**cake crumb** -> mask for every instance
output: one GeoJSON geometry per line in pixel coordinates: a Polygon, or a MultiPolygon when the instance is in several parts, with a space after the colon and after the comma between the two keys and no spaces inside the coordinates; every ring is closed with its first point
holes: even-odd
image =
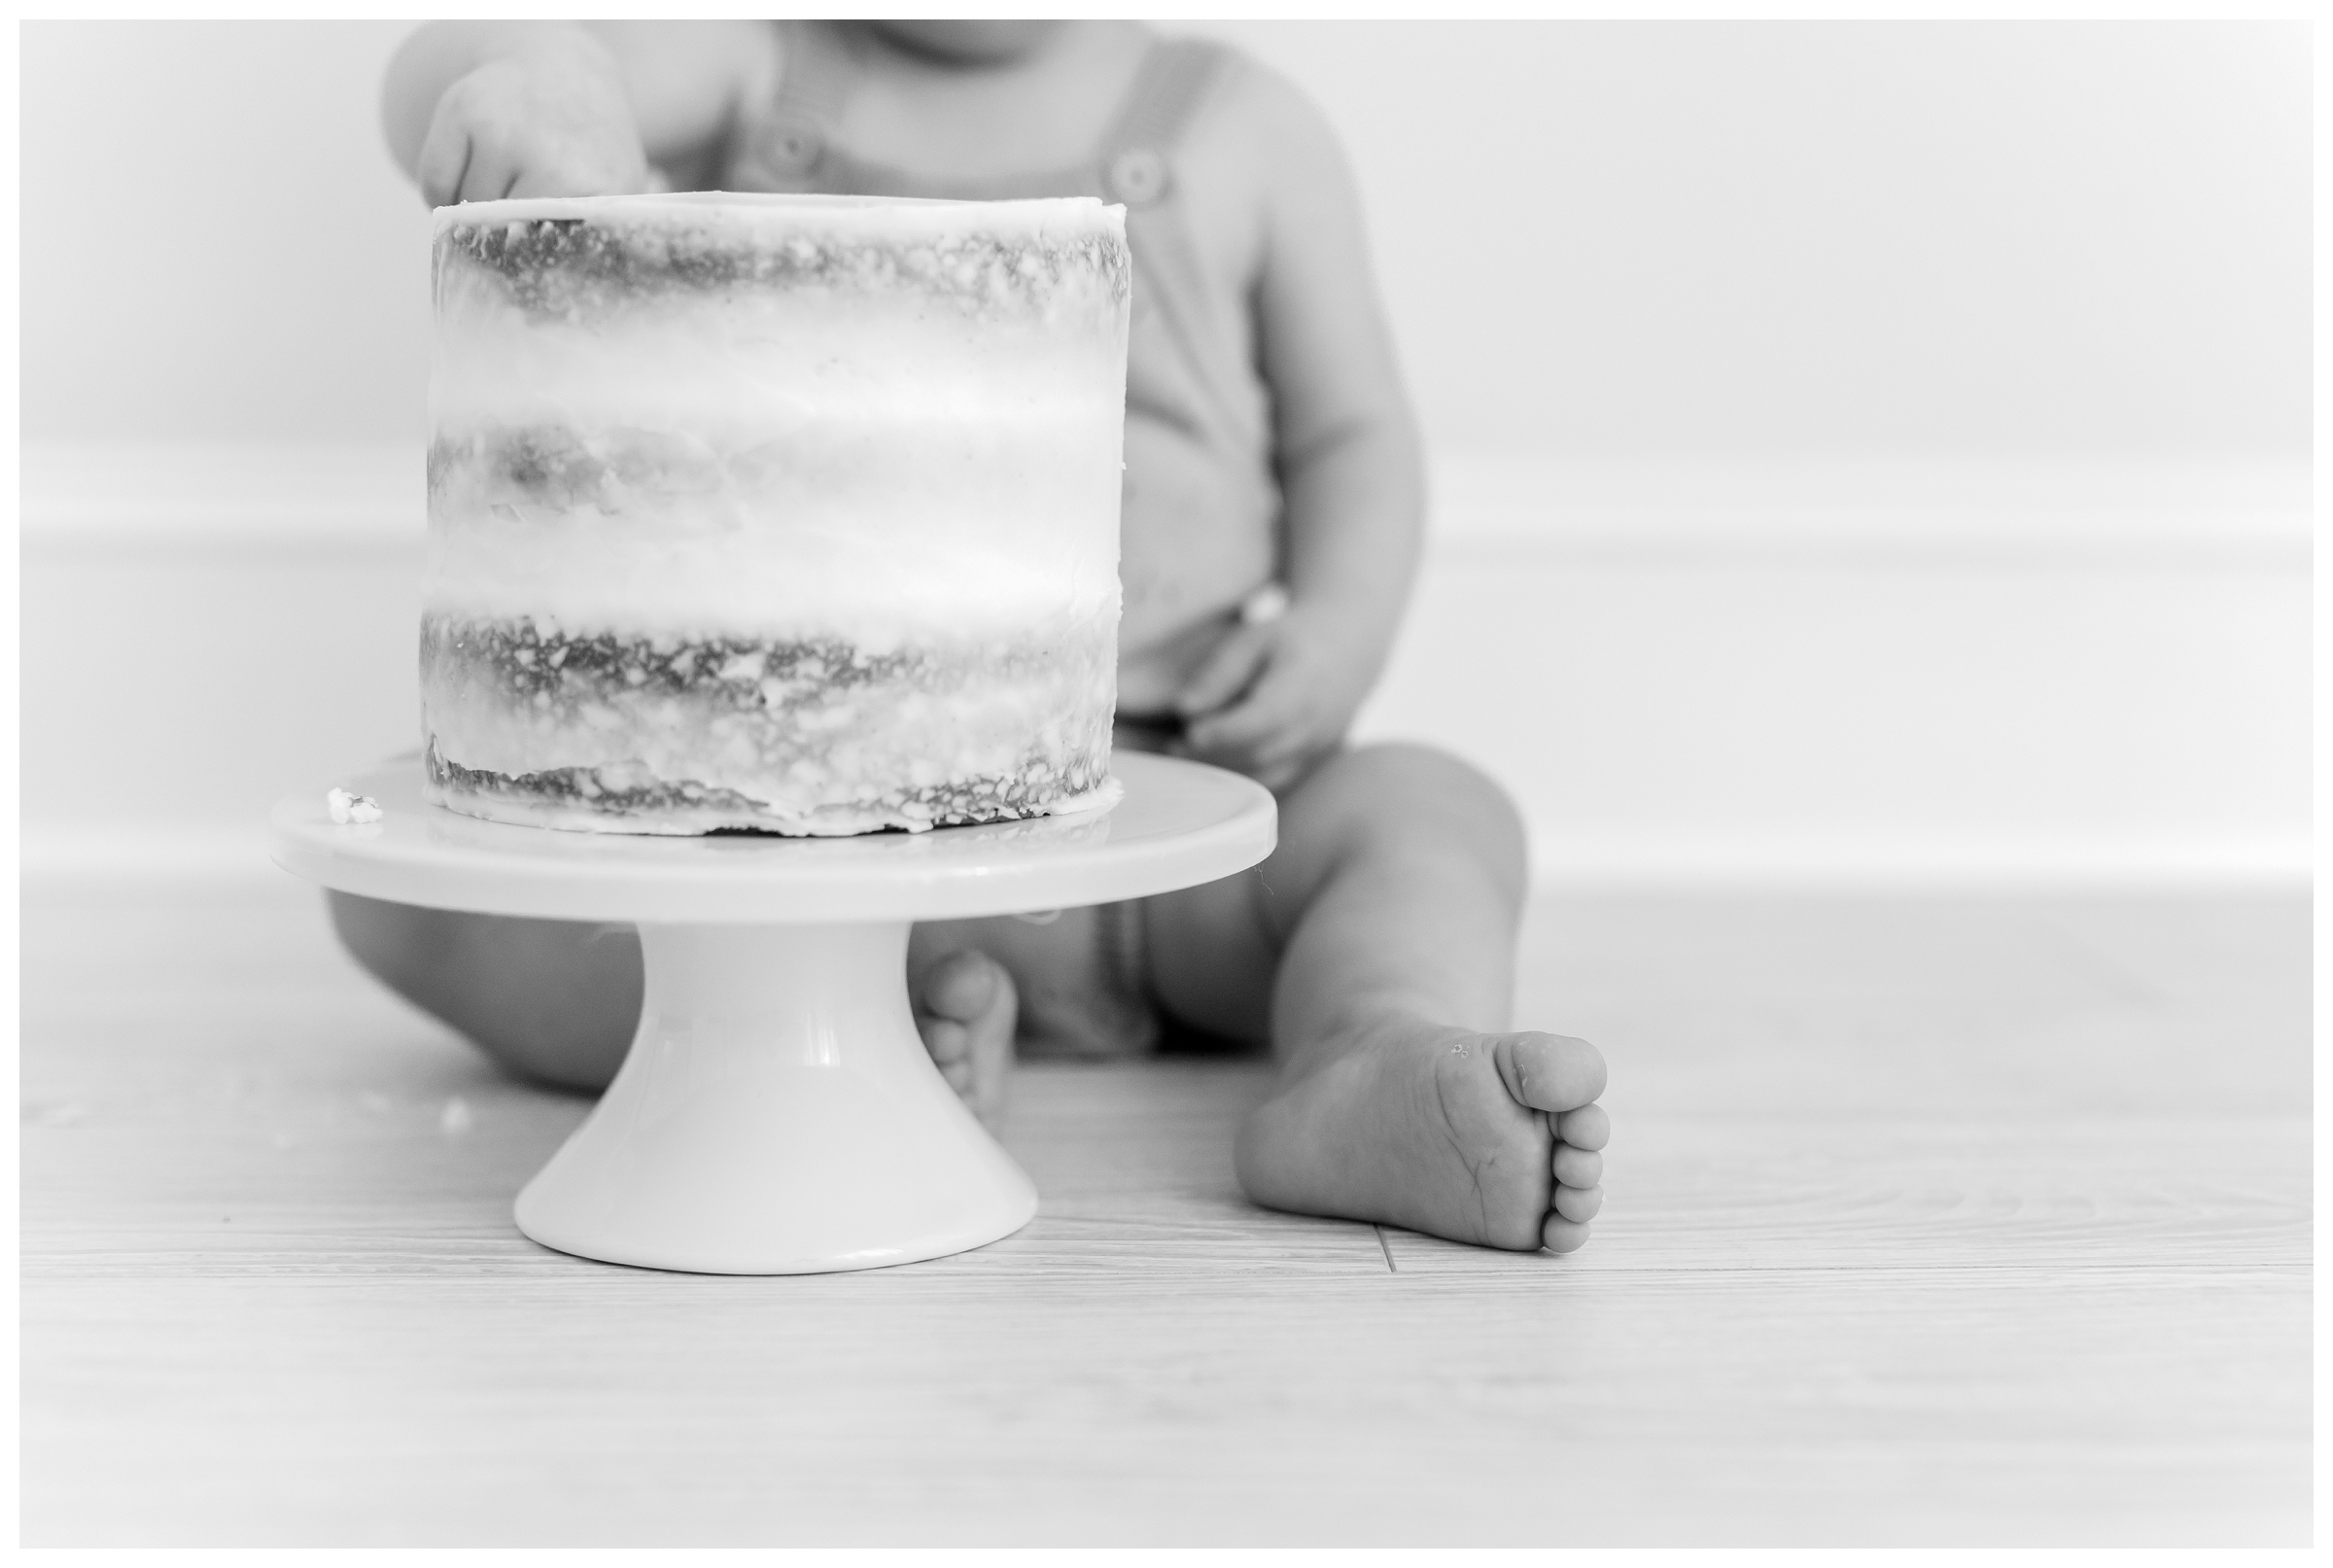
{"type": "Polygon", "coordinates": [[[327,792],[328,811],[335,824],[366,823],[379,820],[384,813],[377,801],[367,796],[354,794],[342,788],[334,787],[327,792]]]}

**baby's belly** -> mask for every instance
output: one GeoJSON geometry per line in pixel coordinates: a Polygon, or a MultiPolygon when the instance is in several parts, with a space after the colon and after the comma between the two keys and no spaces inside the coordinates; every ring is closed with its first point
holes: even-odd
{"type": "Polygon", "coordinates": [[[1124,593],[1119,644],[1118,705],[1123,714],[1145,714],[1165,713],[1212,649],[1236,625],[1239,606],[1276,575],[1275,496],[1260,475],[1239,473],[1228,461],[1162,423],[1129,416],[1119,568],[1124,593]]]}

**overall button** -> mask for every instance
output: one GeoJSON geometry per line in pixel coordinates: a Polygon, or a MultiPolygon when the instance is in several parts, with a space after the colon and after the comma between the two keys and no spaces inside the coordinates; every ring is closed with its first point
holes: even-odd
{"type": "Polygon", "coordinates": [[[815,125],[800,120],[785,120],[774,123],[761,139],[761,159],[773,169],[783,173],[797,174],[807,172],[817,161],[822,150],[822,138],[815,125]]]}
{"type": "Polygon", "coordinates": [[[1165,161],[1156,152],[1137,147],[1122,153],[1110,163],[1108,181],[1113,193],[1128,206],[1143,206],[1155,201],[1166,193],[1169,172],[1165,161]]]}

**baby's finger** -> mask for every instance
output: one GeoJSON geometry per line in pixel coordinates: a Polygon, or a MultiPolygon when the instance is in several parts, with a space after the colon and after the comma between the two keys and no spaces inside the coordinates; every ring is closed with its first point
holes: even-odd
{"type": "Polygon", "coordinates": [[[471,141],[467,132],[440,122],[433,127],[418,158],[416,170],[420,187],[426,201],[433,207],[452,204],[457,200],[471,155],[471,141]]]}
{"type": "Polygon", "coordinates": [[[1289,745],[1277,729],[1259,739],[1236,739],[1217,749],[1214,754],[1268,786],[1276,789],[1292,776],[1303,753],[1301,748],[1289,745]]]}
{"type": "Polygon", "coordinates": [[[521,171],[504,193],[508,197],[598,195],[637,193],[638,185],[607,178],[598,172],[582,173],[557,168],[529,168],[521,171]]]}
{"type": "Polygon", "coordinates": [[[1252,777],[1276,793],[1290,787],[1305,776],[1321,756],[1335,748],[1336,737],[1316,732],[1313,726],[1294,722],[1253,749],[1249,770],[1252,777]]]}
{"type": "Polygon", "coordinates": [[[1250,777],[1276,795],[1295,783],[1302,772],[1302,763],[1294,758],[1276,762],[1252,761],[1248,770],[1250,777]]]}
{"type": "Polygon", "coordinates": [[[470,156],[454,199],[462,202],[499,200],[507,195],[519,173],[519,166],[506,150],[492,142],[473,137],[470,141],[470,156]]]}
{"type": "Polygon", "coordinates": [[[1185,717],[1213,713],[1240,696],[1254,682],[1270,645],[1263,628],[1243,626],[1225,636],[1178,696],[1174,707],[1185,717]]]}
{"type": "Polygon", "coordinates": [[[1268,675],[1235,706],[1192,722],[1187,729],[1193,744],[1201,749],[1251,753],[1274,742],[1294,723],[1298,715],[1296,697],[1285,683],[1272,681],[1268,675]]]}
{"type": "Polygon", "coordinates": [[[1292,701],[1281,717],[1264,734],[1251,743],[1250,751],[1258,766],[1275,767],[1300,763],[1304,758],[1324,749],[1333,738],[1323,729],[1319,714],[1300,701],[1292,701]]]}
{"type": "Polygon", "coordinates": [[[562,154],[536,157],[523,167],[506,192],[510,197],[624,194],[637,193],[649,188],[648,170],[644,160],[627,157],[620,148],[571,149],[562,154]]]}

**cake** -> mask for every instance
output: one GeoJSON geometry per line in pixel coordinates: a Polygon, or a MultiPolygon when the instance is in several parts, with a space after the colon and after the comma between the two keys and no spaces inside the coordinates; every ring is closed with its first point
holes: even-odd
{"type": "Polygon", "coordinates": [[[1121,209],[1086,199],[948,202],[795,195],[670,194],[464,203],[435,214],[428,562],[420,656],[427,798],[468,816],[560,829],[683,835],[734,828],[829,835],[970,823],[1089,809],[1107,802],[1119,593],[1117,552],[1131,268],[1121,209]]]}

